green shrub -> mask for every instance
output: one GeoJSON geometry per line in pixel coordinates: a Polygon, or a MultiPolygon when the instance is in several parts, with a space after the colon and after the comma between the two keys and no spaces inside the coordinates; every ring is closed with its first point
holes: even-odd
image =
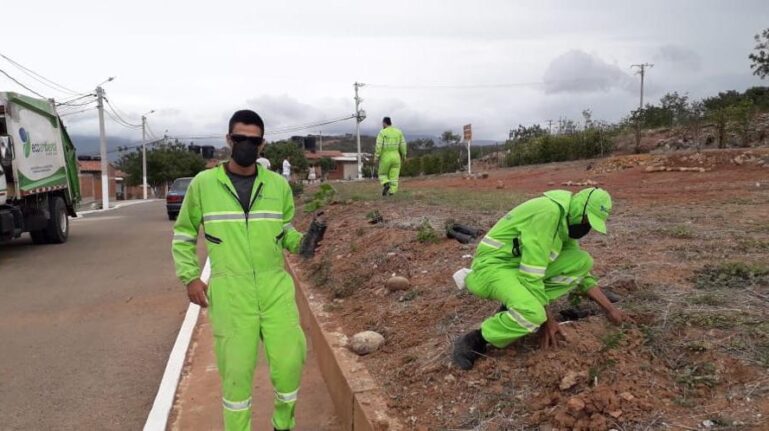
{"type": "Polygon", "coordinates": [[[418,228],[417,233],[417,240],[422,243],[434,243],[438,242],[438,237],[435,231],[431,225],[428,220],[424,219],[418,228]]]}
{"type": "Polygon", "coordinates": [[[332,202],[335,195],[336,191],[329,183],[324,183],[320,185],[319,189],[307,203],[305,204],[304,209],[305,212],[310,213],[322,208],[332,202]]]}

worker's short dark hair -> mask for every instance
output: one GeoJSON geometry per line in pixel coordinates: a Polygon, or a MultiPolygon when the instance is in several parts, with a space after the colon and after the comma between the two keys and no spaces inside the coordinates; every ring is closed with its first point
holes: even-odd
{"type": "Polygon", "coordinates": [[[255,112],[251,110],[238,110],[233,114],[229,121],[229,129],[228,133],[232,133],[235,124],[240,123],[248,125],[255,125],[260,127],[262,131],[262,136],[264,136],[264,123],[261,117],[255,112]]]}
{"type": "Polygon", "coordinates": [[[389,126],[392,125],[392,122],[390,117],[384,117],[382,121],[389,126]]]}

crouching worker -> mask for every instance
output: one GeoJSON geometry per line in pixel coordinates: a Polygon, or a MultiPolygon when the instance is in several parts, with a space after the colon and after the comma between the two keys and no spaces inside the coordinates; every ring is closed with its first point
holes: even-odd
{"type": "Polygon", "coordinates": [[[284,268],[283,249],[295,253],[301,248],[308,249],[307,239],[290,225],[294,216],[294,203],[291,189],[286,179],[257,163],[257,157],[263,145],[264,123],[258,114],[249,110],[235,112],[230,121],[226,139],[232,151],[231,161],[200,173],[191,182],[174,228],[172,251],[178,277],[186,286],[190,301],[203,307],[208,307],[214,336],[217,367],[221,378],[224,430],[250,431],[253,380],[259,342],[263,342],[274,392],[274,411],[272,422],[275,430],[289,430],[295,427],[294,414],[306,352],[306,345],[295,301],[293,280],[284,268]],[[204,233],[211,269],[209,285],[202,281],[196,246],[201,227],[204,233]]]}
{"type": "Polygon", "coordinates": [[[502,306],[498,312],[484,321],[480,329],[469,332],[456,340],[452,357],[458,367],[467,370],[472,368],[475,360],[485,351],[488,343],[498,348],[504,348],[515,340],[539,330],[542,347],[557,346],[560,327],[547,308],[549,303],[575,289],[593,299],[604,309],[611,321],[618,324],[629,319],[609,301],[597,286],[597,279],[590,274],[593,264],[591,256],[580,248],[577,240],[587,234],[591,229],[606,234],[606,221],[613,205],[609,193],[599,188],[589,188],[576,193],[558,190],[546,192],[544,196],[530,200],[516,207],[497,223],[479,243],[472,265],[472,270],[462,269],[455,274],[455,279],[460,287],[464,284],[475,296],[502,302],[502,306]]]}

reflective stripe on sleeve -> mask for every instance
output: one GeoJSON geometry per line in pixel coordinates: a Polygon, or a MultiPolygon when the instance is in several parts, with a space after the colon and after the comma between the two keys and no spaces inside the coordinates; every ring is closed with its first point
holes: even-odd
{"type": "Polygon", "coordinates": [[[492,238],[487,236],[485,236],[481,241],[480,243],[491,247],[494,248],[498,249],[504,246],[504,244],[503,243],[492,238]]]}
{"type": "Polygon", "coordinates": [[[175,233],[173,236],[173,241],[176,242],[186,242],[195,244],[197,242],[196,238],[185,234],[175,233]]]}
{"type": "Polygon", "coordinates": [[[559,253],[555,251],[551,251],[549,257],[550,261],[555,261],[559,255],[559,253]]]}
{"type": "Polygon", "coordinates": [[[521,314],[516,311],[512,309],[508,309],[507,313],[516,323],[531,333],[537,330],[539,326],[532,323],[525,319],[521,314]]]}
{"type": "Polygon", "coordinates": [[[236,401],[230,401],[226,399],[222,398],[224,408],[231,411],[242,411],[247,410],[251,407],[252,403],[252,399],[249,397],[247,400],[235,402],[236,401]]]}
{"type": "Polygon", "coordinates": [[[288,224],[284,224],[282,230],[284,231],[288,231],[295,230],[294,226],[290,223],[286,223],[288,224]]]}
{"type": "Polygon", "coordinates": [[[285,403],[294,402],[297,400],[298,392],[298,388],[297,390],[292,392],[286,393],[282,393],[275,391],[275,397],[277,400],[285,403]]]}
{"type": "Polygon", "coordinates": [[[546,271],[546,267],[540,267],[536,266],[528,265],[522,263],[518,266],[520,271],[528,274],[544,276],[546,271]]]}

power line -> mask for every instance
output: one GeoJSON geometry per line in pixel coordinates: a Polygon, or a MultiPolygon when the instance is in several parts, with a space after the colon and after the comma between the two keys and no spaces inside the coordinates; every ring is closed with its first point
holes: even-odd
{"type": "Polygon", "coordinates": [[[115,123],[128,129],[135,130],[141,129],[141,125],[133,125],[129,123],[123,122],[123,120],[122,120],[109,110],[105,110],[104,112],[112,119],[115,123]]]}
{"type": "Polygon", "coordinates": [[[93,110],[98,109],[96,108],[98,107],[95,106],[76,111],[60,113],[59,116],[62,117],[70,116],[74,115],[93,110]]]}
{"type": "Polygon", "coordinates": [[[3,70],[1,69],[0,68],[0,72],[17,84],[22,87],[36,95],[44,99],[48,99],[46,97],[27,86],[16,79],[3,70]]]}
{"type": "Polygon", "coordinates": [[[107,112],[108,116],[114,120],[117,123],[127,128],[132,129],[140,129],[142,124],[137,124],[131,123],[123,118],[118,112],[118,111],[113,105],[110,100],[105,97],[104,99],[106,102],[108,108],[107,112]]]}
{"type": "MultiPolygon", "coordinates": [[[[57,107],[58,106],[67,105],[74,106],[78,106],[71,103],[88,97],[95,97],[96,95],[92,93],[90,93],[81,96],[65,100],[66,101],[60,102],[56,102],[57,107]]],[[[95,99],[91,101],[91,102],[95,101],[95,99]]]]}
{"type": "Polygon", "coordinates": [[[34,71],[24,66],[3,54],[0,52],[0,56],[10,63],[15,66],[28,76],[40,83],[56,91],[67,93],[71,95],[79,95],[84,93],[72,90],[45,77],[34,71]]]}

